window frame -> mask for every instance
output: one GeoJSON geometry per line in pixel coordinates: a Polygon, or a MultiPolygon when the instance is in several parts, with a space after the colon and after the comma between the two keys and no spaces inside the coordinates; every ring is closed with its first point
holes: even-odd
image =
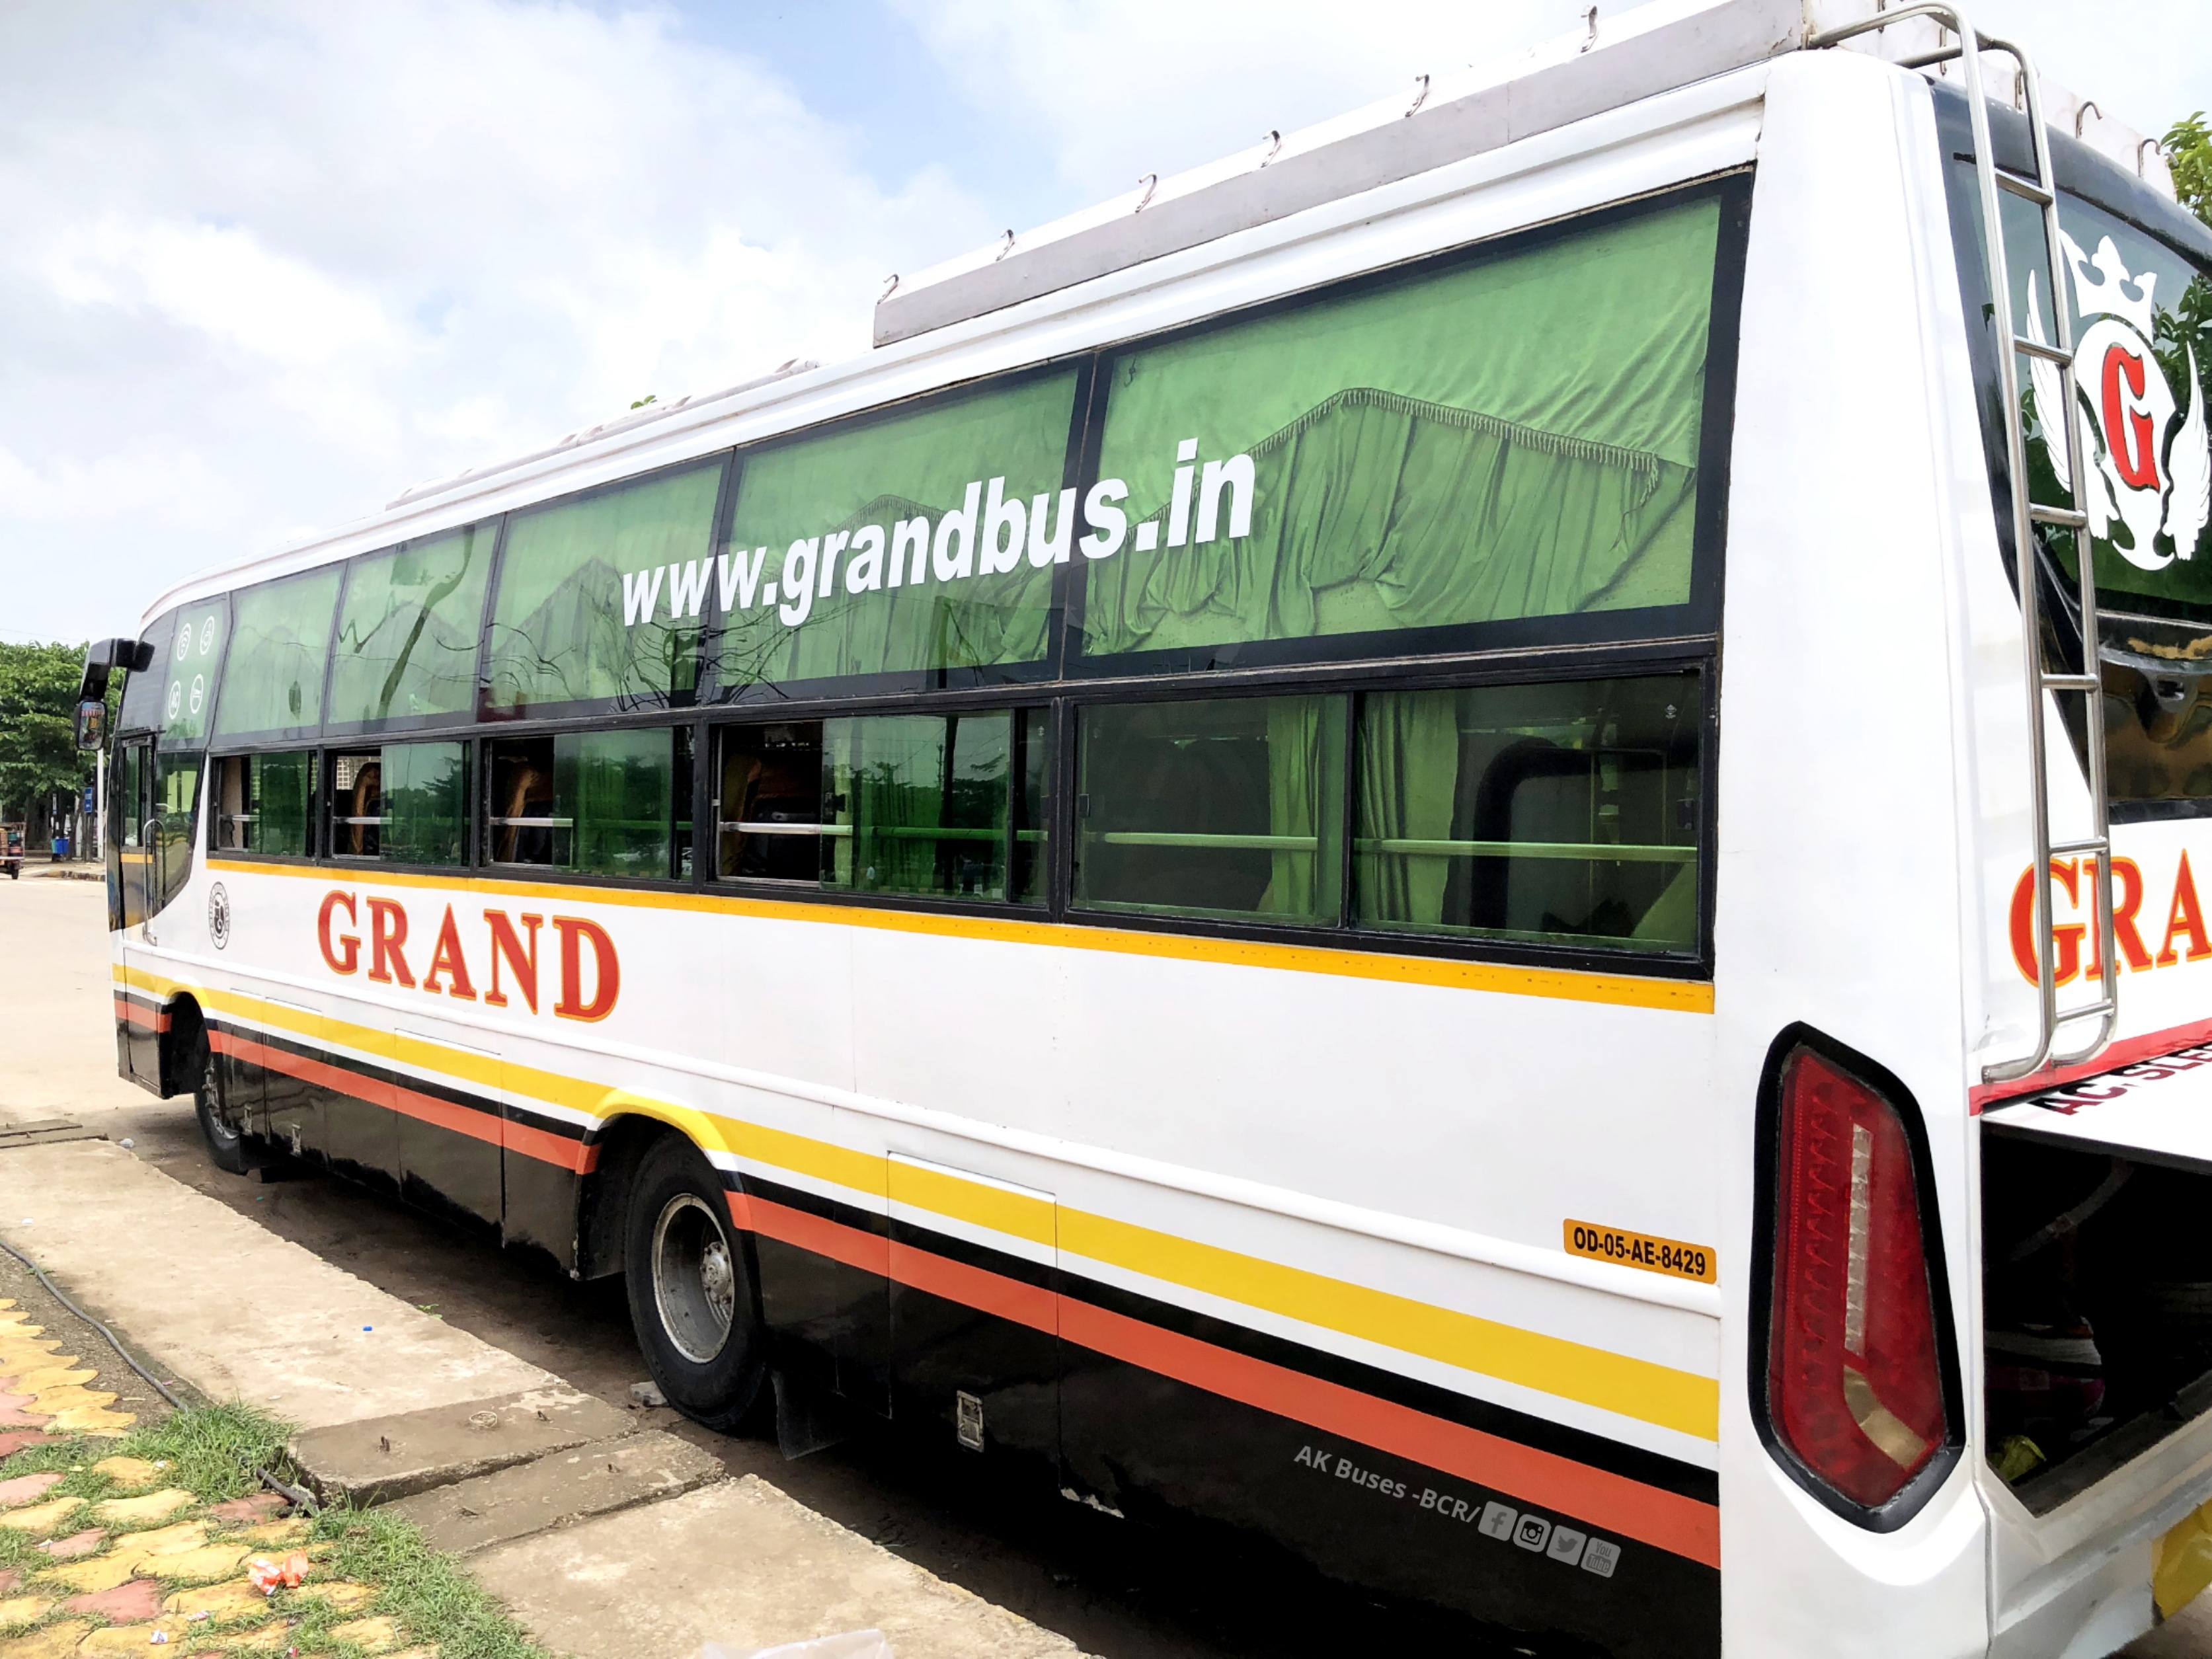
{"type": "MultiPolygon", "coordinates": [[[[1249,940],[1346,952],[1711,981],[1716,885],[1721,609],[1738,343],[1753,170],[1745,167],[1207,317],[1196,322],[975,378],[452,525],[449,531],[495,524],[477,628],[471,712],[336,725],[328,721],[338,628],[358,563],[423,538],[404,537],[346,558],[325,654],[325,724],[304,738],[226,741],[220,755],[309,750],[317,756],[315,853],[305,858],[240,852],[221,857],[470,879],[898,911],[1161,935],[1249,940]],[[1079,554],[1054,568],[1045,656],[1037,662],[724,687],[720,676],[720,613],[702,617],[697,688],[647,705],[606,698],[496,710],[489,707],[492,632],[515,514],[545,510],[712,463],[721,467],[706,555],[727,552],[745,463],[754,455],[906,415],[932,398],[969,394],[1073,368],[1077,375],[1062,486],[1085,494],[1097,479],[1107,375],[1117,355],[1457,265],[1488,259],[1708,195],[1721,201],[1700,427],[1689,599],[1680,605],[1089,658],[1079,648],[1088,565],[1079,554]],[[1697,674],[1699,714],[1697,945],[1688,951],[1273,922],[1259,916],[1186,916],[1077,908],[1073,901],[1077,728],[1082,709],[1099,703],[1340,692],[1350,698],[1340,918],[1352,902],[1360,696],[1364,694],[1606,678],[1683,672],[1697,674]],[[720,744],[730,727],[885,715],[1017,713],[1044,710],[1045,849],[1038,901],[864,891],[717,875],[720,744]],[[690,875],[618,876],[489,861],[490,748],[508,739],[639,727],[690,731],[693,750],[690,875]],[[463,744],[470,818],[459,863],[432,865],[336,857],[327,829],[337,754],[423,740],[463,744]]],[[[231,594],[191,602],[223,605],[228,649],[231,594]]],[[[1009,794],[1023,787],[1022,768],[1009,766],[1009,794]]],[[[1010,845],[1006,885],[1012,891],[1017,865],[1010,845]]],[[[178,606],[155,623],[173,628],[178,606]]]]}
{"type": "Polygon", "coordinates": [[[458,731],[472,732],[481,723],[491,610],[510,514],[502,512],[451,526],[448,530],[402,538],[345,558],[326,651],[323,702],[324,720],[314,738],[325,747],[373,738],[440,735],[458,731]],[[410,545],[489,526],[490,531],[483,594],[476,622],[468,707],[459,711],[437,714],[392,716],[362,721],[333,721],[330,717],[338,663],[340,634],[357,569],[368,561],[397,555],[410,545]]]}
{"type": "Polygon", "coordinates": [[[1072,580],[1061,640],[1060,679],[1072,685],[1088,680],[1382,660],[1396,658],[1604,645],[1665,635],[1715,634],[1719,629],[1721,568],[1725,529],[1753,173],[1745,168],[1421,257],[1407,262],[1217,313],[1176,329],[1140,336],[1099,350],[1074,486],[1084,496],[1100,477],[1106,396],[1119,354],[1140,351],[1500,258],[1650,213],[1711,198],[1719,204],[1698,451],[1698,488],[1688,599],[1680,605],[1533,617],[1450,626],[1248,641],[1095,656],[1082,650],[1088,575],[1072,580]]]}
{"type": "Polygon", "coordinates": [[[710,512],[704,556],[713,561],[723,552],[734,482],[745,454],[757,445],[714,450],[510,508],[501,514],[487,576],[476,658],[474,714],[461,722],[475,729],[500,731],[526,724],[559,722],[573,726],[594,716],[645,714],[679,721],[687,711],[702,705],[718,631],[709,616],[702,614],[693,687],[689,690],[657,694],[666,701],[637,702],[620,696],[579,699],[502,708],[492,703],[494,631],[514,527],[520,520],[570,507],[687,472],[719,467],[715,499],[710,512]]]}
{"type": "Polygon", "coordinates": [[[328,837],[324,801],[328,751],[318,743],[289,742],[252,745],[228,745],[208,751],[205,758],[207,775],[203,785],[209,801],[203,850],[208,859],[309,867],[324,862],[328,837]],[[256,848],[221,847],[218,820],[222,769],[233,761],[253,762],[270,755],[301,755],[308,757],[314,773],[307,805],[307,851],[303,854],[272,854],[256,848]]]}

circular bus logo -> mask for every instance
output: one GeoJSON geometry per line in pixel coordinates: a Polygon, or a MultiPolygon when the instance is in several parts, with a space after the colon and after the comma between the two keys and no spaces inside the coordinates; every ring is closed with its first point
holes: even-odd
{"type": "Polygon", "coordinates": [[[210,937],[216,949],[227,948],[231,929],[231,910],[230,902],[224,885],[218,881],[210,889],[209,898],[208,922],[210,937]]]}

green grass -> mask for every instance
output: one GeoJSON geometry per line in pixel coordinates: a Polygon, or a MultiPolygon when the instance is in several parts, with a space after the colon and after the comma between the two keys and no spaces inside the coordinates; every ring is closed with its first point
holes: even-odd
{"type": "MultiPolygon", "coordinates": [[[[407,1644],[435,1643],[442,1659],[548,1659],[544,1651],[452,1559],[429,1547],[414,1526],[376,1510],[327,1510],[313,1522],[307,1549],[315,1560],[314,1583],[337,1577],[373,1586],[379,1595],[365,1607],[341,1613],[307,1595],[279,1591],[275,1609],[300,1620],[291,1645],[343,1659],[362,1659],[362,1649],[328,1638],[331,1628],[376,1613],[394,1617],[407,1644]]],[[[189,1407],[121,1440],[82,1437],[25,1448],[0,1462],[0,1479],[57,1469],[65,1475],[40,1502],[68,1495],[91,1503],[118,1492],[116,1482],[92,1470],[92,1463],[118,1453],[166,1465],[155,1484],[184,1487],[207,1505],[261,1490],[256,1470],[265,1468],[285,1480],[295,1475],[283,1450],[288,1429],[281,1421],[241,1405],[189,1407]]],[[[0,1528],[0,1565],[45,1566],[49,1560],[22,1532],[0,1528]]],[[[155,1524],[168,1526],[198,1513],[188,1508],[155,1524]]],[[[220,1648],[226,1638],[211,1631],[204,1644],[220,1648]]],[[[76,1524],[92,1525],[88,1511],[80,1509],[76,1524]]]]}
{"type": "MultiPolygon", "coordinates": [[[[318,1607],[298,1629],[295,1643],[304,1653],[332,1626],[374,1613],[394,1616],[412,1640],[437,1643],[441,1659],[548,1659],[545,1654],[492,1597],[464,1572],[456,1560],[429,1547],[414,1525],[374,1510],[330,1510],[314,1522],[313,1540],[336,1546],[330,1556],[317,1565],[337,1577],[381,1587],[379,1597],[363,1612],[337,1615],[318,1607]]],[[[351,1654],[343,1644],[327,1644],[334,1652],[351,1654]]],[[[295,1605],[303,1609],[312,1605],[304,1599],[295,1605]]]]}

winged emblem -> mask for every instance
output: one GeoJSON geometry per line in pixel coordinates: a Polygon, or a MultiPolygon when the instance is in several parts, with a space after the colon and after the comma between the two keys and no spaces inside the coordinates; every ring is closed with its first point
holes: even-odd
{"type": "MultiPolygon", "coordinates": [[[[2212,513],[2212,443],[2208,443],[2205,395],[2192,345],[2185,346],[2189,405],[2184,416],[2154,352],[2155,272],[2130,275],[2110,236],[2101,239],[2093,257],[2062,231],[2063,246],[2083,330],[2075,350],[2076,447],[2085,466],[2079,496],[2093,538],[2108,542],[2129,562],[2152,572],[2193,557],[2212,513]],[[2125,539],[2112,535],[2116,524],[2127,527],[2125,539]]],[[[2075,483],[2059,410],[2063,398],[2057,366],[2034,357],[2029,370],[2046,457],[2063,489],[2075,483]]],[[[2040,344],[2048,341],[2037,293],[2031,288],[2025,321],[2027,337],[2040,344]]]]}

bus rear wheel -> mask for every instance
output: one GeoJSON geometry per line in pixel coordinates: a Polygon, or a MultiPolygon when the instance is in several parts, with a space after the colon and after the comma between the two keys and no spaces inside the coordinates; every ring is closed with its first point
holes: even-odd
{"type": "Polygon", "coordinates": [[[731,1430],[747,1414],[759,1392],[764,1370],[753,1280],[743,1240],[732,1222],[726,1191],[717,1172],[686,1139],[670,1134],[647,1150],[636,1171],[626,1213],[624,1265],[633,1325],[653,1378],[670,1404],[708,1428],[731,1430]]]}

